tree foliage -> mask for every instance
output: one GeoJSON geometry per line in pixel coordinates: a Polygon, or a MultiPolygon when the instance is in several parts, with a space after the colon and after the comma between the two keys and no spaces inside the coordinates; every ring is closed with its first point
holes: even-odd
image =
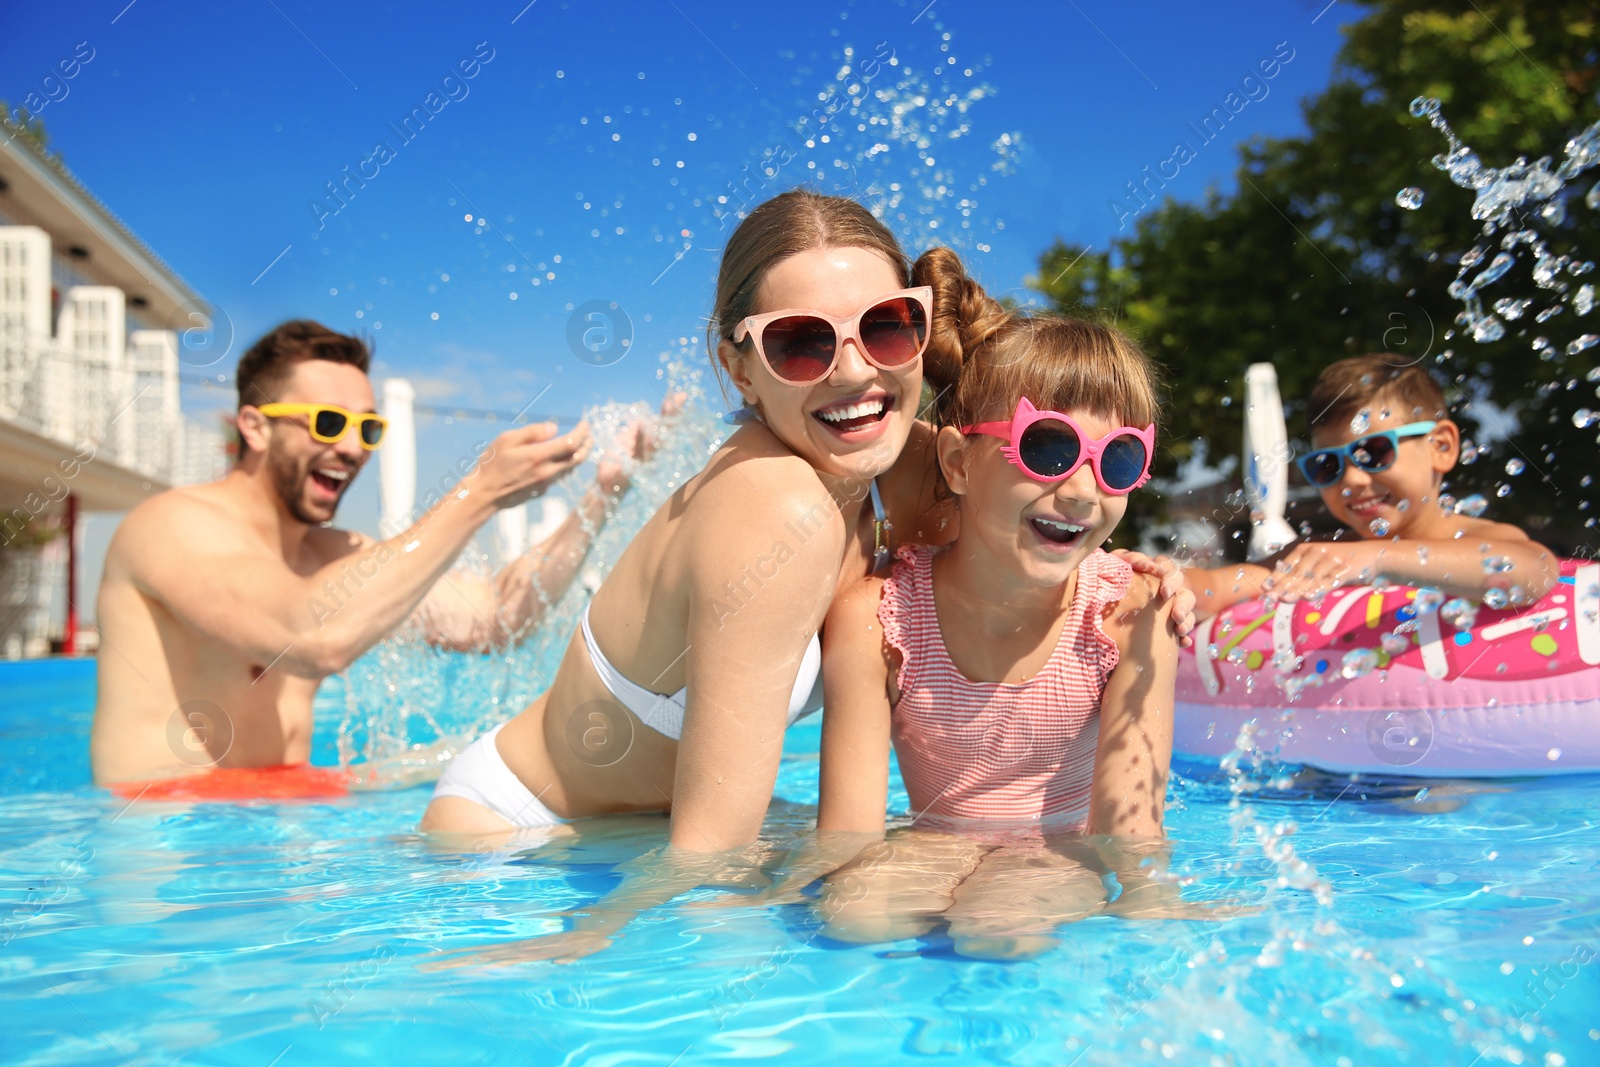
{"type": "MultiPolygon", "coordinates": [[[[1456,412],[1467,431],[1502,438],[1479,463],[1458,468],[1449,488],[1459,495],[1483,491],[1493,502],[1490,516],[1524,524],[1557,549],[1594,551],[1600,495],[1586,480],[1596,466],[1595,428],[1574,426],[1575,410],[1600,407],[1589,373],[1600,348],[1564,356],[1570,339],[1600,329],[1600,312],[1585,320],[1570,309],[1542,324],[1533,315],[1552,301],[1540,300],[1494,344],[1451,335],[1462,307],[1446,293],[1466,252],[1482,239],[1481,224],[1471,219],[1472,191],[1455,186],[1429,161],[1447,148],[1443,136],[1407,109],[1416,96],[1438,97],[1447,120],[1488,166],[1504,166],[1518,157],[1560,156],[1568,139],[1599,117],[1600,9],[1576,0],[1375,0],[1360,21],[1348,25],[1329,88],[1301,105],[1308,133],[1301,137],[1250,140],[1241,150],[1236,192],[1209,191],[1200,203],[1153,203],[1103,251],[1057,243],[1043,254],[1034,284],[1061,311],[1113,314],[1164,367],[1171,399],[1157,474],[1170,476],[1204,438],[1211,458],[1239,453],[1244,372],[1251,362],[1275,363],[1294,435],[1302,434],[1303,401],[1320,369],[1339,358],[1371,351],[1392,351],[1404,362],[1426,359],[1451,390],[1456,412]],[[1425,203],[1413,212],[1396,205],[1396,191],[1412,185],[1425,191],[1425,203]],[[1555,358],[1541,359],[1530,346],[1542,334],[1555,358]],[[1527,470],[1509,476],[1505,464],[1519,457],[1527,470]]],[[[1598,172],[1582,174],[1563,222],[1538,222],[1554,247],[1592,257],[1600,251],[1600,214],[1582,200],[1598,172]]],[[[1483,292],[1486,304],[1505,295],[1536,296],[1525,252],[1512,272],[1483,292]]],[[[1129,516],[1147,521],[1161,510],[1159,499],[1147,495],[1129,516]]]]}

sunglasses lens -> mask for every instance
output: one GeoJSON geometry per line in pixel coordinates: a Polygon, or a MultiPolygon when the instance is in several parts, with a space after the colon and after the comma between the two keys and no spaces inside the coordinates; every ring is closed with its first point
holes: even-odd
{"type": "Polygon", "coordinates": [[[1107,443],[1099,458],[1101,476],[1108,488],[1120,492],[1130,491],[1143,476],[1148,455],[1143,441],[1129,434],[1122,434],[1107,443]]]}
{"type": "Polygon", "coordinates": [[[762,348],[768,364],[775,375],[789,383],[812,383],[827,375],[834,362],[837,340],[833,326],[815,316],[797,315],[775,320],[764,327],[761,337],[762,348]]]}
{"type": "Polygon", "coordinates": [[[1302,469],[1311,485],[1322,487],[1331,485],[1338,481],[1342,472],[1342,464],[1340,454],[1334,451],[1318,451],[1307,456],[1302,464],[1302,469]]]}
{"type": "Polygon", "coordinates": [[[863,347],[872,360],[883,367],[898,367],[910,363],[922,352],[927,333],[926,317],[922,305],[917,301],[907,297],[898,297],[871,308],[862,315],[859,328],[863,347]]]}
{"type": "Polygon", "coordinates": [[[1065,423],[1051,418],[1032,423],[1022,434],[1018,449],[1019,457],[1031,472],[1046,479],[1063,477],[1077,465],[1081,454],[1081,442],[1076,432],[1065,423]]]}
{"type": "Polygon", "coordinates": [[[375,418],[369,418],[362,421],[360,428],[361,438],[364,444],[370,448],[376,447],[382,440],[386,428],[384,423],[375,418]]]}
{"type": "Polygon", "coordinates": [[[1396,446],[1387,436],[1374,435],[1359,440],[1351,446],[1351,458],[1356,465],[1366,471],[1377,472],[1388,469],[1394,462],[1396,455],[1396,446]]]}
{"type": "Polygon", "coordinates": [[[347,417],[341,412],[323,408],[313,414],[313,424],[314,436],[324,440],[332,440],[340,437],[344,434],[347,423],[347,417]]]}

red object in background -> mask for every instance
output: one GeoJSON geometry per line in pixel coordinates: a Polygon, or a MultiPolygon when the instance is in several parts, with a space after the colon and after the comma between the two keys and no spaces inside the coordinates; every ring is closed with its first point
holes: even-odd
{"type": "Polygon", "coordinates": [[[67,566],[66,617],[61,652],[66,655],[74,655],[77,651],[76,645],[78,629],[77,590],[77,558],[78,550],[77,535],[78,501],[76,495],[69,493],[66,499],[67,566]]]}
{"type": "Polygon", "coordinates": [[[351,775],[338,769],[304,764],[250,768],[216,768],[199,775],[147,782],[118,783],[109,787],[113,794],[131,800],[164,801],[201,801],[244,802],[255,800],[280,800],[333,798],[347,795],[351,775]]]}

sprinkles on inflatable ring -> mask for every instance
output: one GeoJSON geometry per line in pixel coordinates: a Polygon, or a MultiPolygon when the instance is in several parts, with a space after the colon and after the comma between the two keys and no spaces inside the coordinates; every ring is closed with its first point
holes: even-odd
{"type": "Polygon", "coordinates": [[[1231,752],[1244,725],[1255,723],[1255,744],[1285,760],[1336,772],[1382,772],[1421,776],[1490,777],[1588,773],[1600,770],[1600,564],[1566,559],[1556,589],[1528,609],[1495,609],[1444,599],[1436,590],[1361,586],[1335,590],[1321,601],[1267,606],[1258,600],[1239,604],[1202,623],[1179,668],[1174,746],[1182,754],[1216,759],[1231,752]]]}

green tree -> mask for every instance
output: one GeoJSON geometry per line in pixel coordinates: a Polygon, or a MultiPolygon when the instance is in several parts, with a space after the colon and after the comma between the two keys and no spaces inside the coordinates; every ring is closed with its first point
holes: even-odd
{"type": "MultiPolygon", "coordinates": [[[[1474,193],[1456,186],[1429,161],[1447,148],[1443,136],[1408,110],[1416,96],[1437,97],[1450,124],[1490,167],[1560,153],[1570,137],[1595,120],[1600,61],[1600,8],[1572,0],[1479,0],[1458,4],[1424,0],[1375,0],[1362,20],[1348,25],[1329,88],[1303,103],[1306,136],[1249,141],[1242,149],[1236,193],[1209,192],[1201,202],[1152,204],[1108,250],[1092,251],[1058,242],[1043,254],[1034,284],[1060,310],[1110,313],[1135,333],[1165,369],[1172,399],[1157,474],[1170,476],[1204,438],[1212,460],[1240,451],[1244,370],[1252,362],[1273,362],[1291,415],[1290,435],[1303,434],[1303,399],[1321,368],[1345,356],[1376,350],[1428,361],[1454,388],[1455,409],[1469,432],[1512,428],[1481,425],[1515,413],[1517,431],[1476,464],[1459,468],[1449,487],[1456,493],[1510,491],[1489,514],[1526,525],[1553,546],[1569,552],[1595,549],[1594,429],[1573,425],[1577,409],[1600,406],[1588,374],[1600,347],[1565,356],[1566,345],[1583,332],[1600,332],[1600,314],[1585,320],[1570,310],[1540,324],[1533,315],[1552,300],[1539,300],[1493,344],[1451,335],[1462,307],[1446,293],[1465,253],[1481,240],[1481,224],[1470,217],[1474,193]],[[1421,209],[1408,211],[1395,204],[1396,191],[1413,185],[1426,193],[1421,209]],[[1530,344],[1543,334],[1554,358],[1540,359],[1530,344]],[[1528,468],[1513,478],[1504,468],[1510,459],[1522,459],[1528,468]]],[[[1600,213],[1582,202],[1596,171],[1581,177],[1563,222],[1539,221],[1553,246],[1593,256],[1600,247],[1600,213]]],[[[1483,292],[1486,304],[1504,295],[1546,296],[1529,281],[1530,257],[1523,250],[1518,267],[1483,292]]],[[[1136,524],[1160,514],[1162,502],[1150,495],[1130,513],[1136,524]]]]}

